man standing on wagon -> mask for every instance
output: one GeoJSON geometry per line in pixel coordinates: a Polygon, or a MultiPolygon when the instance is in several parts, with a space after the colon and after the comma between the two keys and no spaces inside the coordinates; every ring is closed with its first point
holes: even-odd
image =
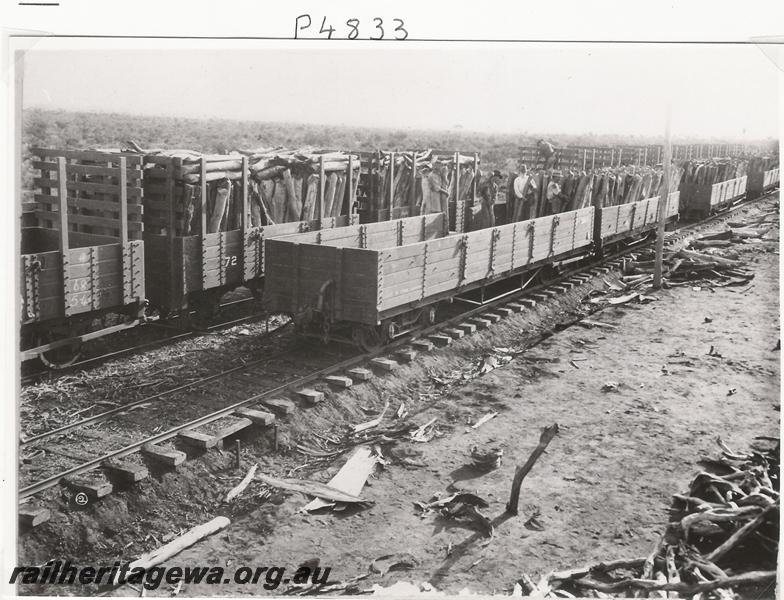
{"type": "Polygon", "coordinates": [[[520,165],[520,173],[514,180],[512,186],[513,194],[515,199],[513,212],[510,216],[510,220],[515,221],[521,221],[533,218],[532,211],[535,201],[533,196],[537,188],[534,178],[528,174],[526,164],[520,165]]]}
{"type": "Polygon", "coordinates": [[[495,226],[494,206],[499,187],[503,177],[500,171],[494,170],[490,176],[479,186],[480,203],[472,208],[472,230],[476,230],[495,226]]]}
{"type": "Polygon", "coordinates": [[[537,142],[537,147],[539,152],[539,156],[542,158],[544,165],[544,169],[550,169],[554,167],[556,156],[556,150],[553,144],[540,138],[537,142]]]}

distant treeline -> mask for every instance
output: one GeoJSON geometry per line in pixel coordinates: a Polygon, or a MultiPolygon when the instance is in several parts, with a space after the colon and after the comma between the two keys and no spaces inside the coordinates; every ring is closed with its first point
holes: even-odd
{"type": "MultiPolygon", "coordinates": [[[[280,145],[292,148],[311,146],[344,150],[398,150],[436,148],[480,153],[484,169],[514,170],[519,146],[534,144],[539,137],[547,139],[558,145],[641,145],[659,143],[659,139],[642,136],[600,135],[592,133],[580,135],[558,135],[525,133],[509,134],[464,131],[408,130],[230,120],[226,119],[202,119],[90,112],[75,112],[29,109],[24,112],[23,158],[29,157],[29,148],[38,146],[67,149],[84,149],[92,147],[117,147],[132,139],[145,148],[186,148],[201,152],[222,153],[237,149],[250,149],[280,145]]],[[[32,179],[28,163],[24,177],[25,188],[29,188],[32,179]]],[[[708,142],[712,140],[679,140],[687,143],[708,142]]]]}

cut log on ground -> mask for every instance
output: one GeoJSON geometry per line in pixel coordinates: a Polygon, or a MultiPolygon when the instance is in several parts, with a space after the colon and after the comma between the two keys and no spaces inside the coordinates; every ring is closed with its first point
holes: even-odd
{"type": "MultiPolygon", "coordinates": [[[[136,568],[148,569],[164,562],[177,554],[183,550],[192,546],[201,540],[223,529],[229,525],[230,521],[227,517],[219,516],[204,524],[195,527],[161,547],[130,563],[127,573],[136,568]]],[[[117,578],[113,583],[117,583],[117,578]]]]}

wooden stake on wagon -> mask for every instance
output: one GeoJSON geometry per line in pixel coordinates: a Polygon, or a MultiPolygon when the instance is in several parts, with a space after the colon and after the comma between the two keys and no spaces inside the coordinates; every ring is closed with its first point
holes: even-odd
{"type": "Polygon", "coordinates": [[[416,161],[416,151],[411,151],[411,165],[409,197],[409,216],[415,216],[416,202],[416,180],[417,176],[416,161]]]}
{"type": "MultiPolygon", "coordinates": [[[[347,182],[346,187],[348,190],[348,200],[347,215],[349,215],[349,224],[351,224],[351,217],[355,212],[356,207],[354,203],[353,192],[353,155],[349,153],[348,163],[347,182]]],[[[340,199],[336,198],[334,202],[340,202],[340,209],[336,211],[338,216],[340,216],[343,208],[344,199],[342,196],[340,199]]],[[[368,168],[369,176],[371,173],[372,165],[368,168]]],[[[370,192],[372,195],[372,184],[370,187],[370,192]]],[[[361,173],[361,167],[360,169],[360,175],[361,173]]]]}
{"type": "MultiPolygon", "coordinates": [[[[319,183],[317,205],[317,218],[320,222],[324,217],[325,180],[326,172],[325,174],[324,157],[322,154],[319,160],[319,183]]],[[[318,227],[321,227],[320,223],[318,227]]]]}
{"type": "MultiPolygon", "coordinates": [[[[57,157],[58,171],[58,192],[59,226],[60,230],[59,243],[61,253],[66,256],[69,249],[68,213],[67,196],[67,180],[66,159],[63,157],[57,157]]],[[[67,268],[63,268],[63,276],[67,278],[67,268]]],[[[64,287],[68,285],[64,281],[64,287]]]]}
{"type": "Polygon", "coordinates": [[[654,279],[653,284],[654,289],[661,289],[662,283],[663,246],[664,242],[665,222],[669,197],[669,189],[671,164],[671,145],[670,134],[671,106],[668,105],[665,120],[665,132],[663,164],[664,169],[662,190],[660,195],[658,211],[658,225],[655,252],[654,279]]]}
{"type": "MultiPolygon", "coordinates": [[[[244,155],[241,162],[242,174],[242,209],[241,226],[243,233],[248,229],[249,207],[249,174],[248,157],[244,155]]],[[[261,200],[261,186],[259,186],[259,200],[262,205],[261,200]]]]}
{"type": "MultiPolygon", "coordinates": [[[[199,160],[200,186],[201,204],[200,208],[201,232],[202,237],[209,232],[207,222],[208,222],[207,211],[207,201],[208,191],[206,177],[206,164],[202,156],[199,160]]],[[[172,207],[174,204],[174,198],[172,194],[172,207]]]]}
{"type": "Polygon", "coordinates": [[[395,152],[390,152],[389,157],[388,180],[389,184],[388,205],[389,213],[386,220],[393,220],[394,193],[394,179],[395,167],[394,163],[395,157],[395,152]]]}
{"type": "Polygon", "coordinates": [[[529,457],[526,463],[516,469],[509,501],[506,508],[507,512],[513,515],[517,515],[520,490],[523,480],[541,455],[558,432],[558,423],[543,428],[538,444],[529,457]]]}
{"type": "Polygon", "coordinates": [[[479,161],[479,157],[478,153],[474,153],[473,164],[472,194],[472,204],[473,206],[476,202],[477,193],[478,187],[479,171],[478,167],[479,161]]]}

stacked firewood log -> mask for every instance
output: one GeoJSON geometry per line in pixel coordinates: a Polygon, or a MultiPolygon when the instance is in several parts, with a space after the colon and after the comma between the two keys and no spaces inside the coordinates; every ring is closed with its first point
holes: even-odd
{"type": "Polygon", "coordinates": [[[331,152],[308,149],[293,150],[265,149],[248,153],[250,166],[250,194],[251,222],[253,226],[342,216],[349,213],[351,208],[346,200],[354,195],[347,193],[349,161],[353,171],[351,181],[355,193],[359,178],[360,161],[358,157],[342,152],[331,152]],[[324,173],[324,194],[320,207],[318,203],[322,162],[324,173]]]}
{"type": "MultiPolygon", "coordinates": [[[[188,236],[200,234],[202,228],[200,220],[202,164],[203,160],[206,186],[206,233],[240,229],[242,225],[243,195],[243,159],[247,161],[248,200],[250,211],[250,226],[272,225],[278,223],[334,217],[347,214],[351,209],[347,187],[348,181],[349,154],[341,152],[329,152],[310,149],[292,150],[273,148],[219,155],[211,155],[185,150],[142,150],[134,145],[134,150],[143,152],[147,158],[144,174],[146,182],[150,182],[158,188],[167,179],[169,166],[158,158],[174,159],[174,190],[176,221],[176,235],[188,236]],[[320,182],[322,165],[324,172],[324,195],[319,204],[320,182]]],[[[359,177],[359,157],[352,156],[353,175],[351,179],[355,192],[359,177]]],[[[167,192],[149,191],[144,196],[154,199],[167,192]]],[[[163,219],[157,232],[164,232],[167,222],[163,219]]]]}
{"type": "Polygon", "coordinates": [[[431,168],[432,152],[427,151],[408,153],[383,154],[379,161],[376,181],[375,196],[387,204],[390,196],[390,186],[392,190],[392,207],[396,208],[409,205],[412,181],[412,168],[416,173],[416,182],[420,182],[420,186],[415,187],[416,198],[419,203],[422,196],[421,183],[422,179],[421,174],[423,167],[431,168]]]}
{"type": "Polygon", "coordinates": [[[174,189],[177,217],[176,234],[186,236],[201,233],[201,224],[197,216],[202,203],[201,196],[202,160],[204,164],[206,188],[206,198],[203,206],[206,211],[206,232],[210,233],[240,229],[242,220],[242,154],[210,155],[187,150],[144,150],[146,161],[144,168],[145,181],[160,186],[168,177],[167,165],[153,159],[158,158],[176,159],[174,171],[174,189]]]}
{"type": "MultiPolygon", "coordinates": [[[[594,176],[592,197],[594,201],[601,196],[602,206],[613,206],[640,201],[648,198],[660,196],[664,180],[663,170],[648,167],[619,167],[621,168],[599,170],[594,176]]],[[[677,191],[682,174],[682,168],[675,166],[670,171],[670,178],[668,188],[669,192],[677,191]]]]}
{"type": "MultiPolygon", "coordinates": [[[[517,174],[511,174],[507,188],[507,209],[509,221],[517,221],[585,208],[599,202],[605,207],[635,202],[660,195],[664,183],[663,172],[660,168],[624,166],[585,171],[569,170],[539,171],[529,176],[523,185],[518,184],[518,192],[523,194],[522,200],[515,194],[514,185],[517,174]]],[[[681,167],[675,166],[670,171],[669,192],[677,191],[683,171],[681,167]]]]}
{"type": "Polygon", "coordinates": [[[747,172],[748,168],[748,163],[747,159],[733,158],[715,159],[705,161],[691,160],[682,161],[680,164],[684,171],[682,182],[685,184],[692,185],[711,185],[744,176],[747,172]]]}
{"type": "MultiPolygon", "coordinates": [[[[755,276],[738,250],[751,244],[757,247],[769,246],[772,250],[778,247],[778,211],[773,211],[741,221],[729,221],[725,230],[707,233],[690,240],[685,248],[675,251],[665,251],[663,258],[663,275],[667,286],[704,286],[711,287],[746,286],[755,276]]],[[[627,284],[644,285],[652,280],[655,256],[652,250],[630,254],[624,261],[622,281],[627,284]]]]}
{"type": "Polygon", "coordinates": [[[517,585],[540,597],[671,597],[727,600],[734,597],[733,590],[744,589],[749,597],[774,597],[775,591],[779,530],[780,490],[779,473],[779,439],[759,436],[753,443],[751,452],[735,453],[718,438],[722,452],[718,458],[700,460],[705,469],[696,475],[685,492],[673,496],[670,523],[648,556],[611,561],[588,567],[546,575],[536,586],[526,577],[517,585]]]}

